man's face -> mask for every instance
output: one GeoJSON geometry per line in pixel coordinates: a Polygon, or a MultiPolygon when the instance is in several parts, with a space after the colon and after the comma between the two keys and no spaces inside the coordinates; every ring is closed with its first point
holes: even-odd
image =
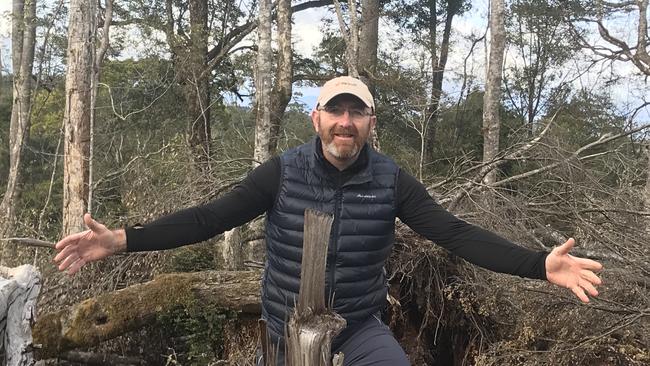
{"type": "Polygon", "coordinates": [[[357,157],[361,149],[368,139],[377,119],[360,99],[348,94],[344,94],[334,98],[328,102],[326,106],[321,106],[312,112],[312,121],[315,129],[321,139],[325,157],[336,166],[335,161],[339,163],[353,162],[357,157]]]}

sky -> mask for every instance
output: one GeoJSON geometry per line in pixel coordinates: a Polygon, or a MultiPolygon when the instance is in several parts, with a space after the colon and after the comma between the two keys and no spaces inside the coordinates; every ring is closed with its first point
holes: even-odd
{"type": "MultiPolygon", "coordinates": [[[[471,45],[467,39],[471,35],[481,35],[486,32],[488,8],[488,0],[477,0],[472,2],[472,9],[460,17],[455,18],[450,56],[445,74],[445,94],[450,98],[456,98],[460,89],[458,75],[462,74],[463,61],[471,45]]],[[[294,14],[293,39],[295,50],[304,56],[309,56],[320,42],[323,16],[334,17],[322,9],[309,9],[294,14]]],[[[613,66],[623,77],[622,81],[607,90],[622,109],[633,109],[646,95],[638,90],[648,90],[642,78],[634,74],[638,73],[630,63],[618,63],[613,66]]],[[[3,65],[10,65],[10,20],[11,0],[0,0],[0,55],[3,65]]],[[[488,44],[478,44],[468,62],[468,72],[476,76],[475,85],[481,86],[484,81],[485,50],[488,44]]],[[[385,19],[380,19],[380,48],[386,50],[403,48],[403,45],[391,43],[390,39],[399,31],[385,19]]],[[[575,76],[574,85],[588,89],[602,89],[602,77],[599,73],[608,70],[591,70],[583,75],[575,76]]],[[[298,89],[300,96],[295,96],[294,101],[304,104],[307,109],[313,108],[319,89],[310,87],[303,87],[298,89]]],[[[619,19],[610,25],[619,35],[628,36],[636,28],[629,26],[634,23],[633,13],[619,19]]],[[[415,50],[411,48],[403,54],[405,65],[415,63],[415,50]]],[[[571,65],[572,69],[580,69],[586,61],[584,55],[577,55],[571,65]]],[[[640,120],[650,121],[650,111],[646,110],[638,116],[640,120]]],[[[506,63],[517,62],[507,57],[506,63]]],[[[127,58],[130,52],[125,52],[127,58]]],[[[132,53],[137,54],[136,48],[132,53]]]]}

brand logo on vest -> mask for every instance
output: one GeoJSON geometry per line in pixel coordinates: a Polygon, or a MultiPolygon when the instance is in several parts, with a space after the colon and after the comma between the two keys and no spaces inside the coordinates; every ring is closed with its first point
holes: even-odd
{"type": "Polygon", "coordinates": [[[357,194],[356,198],[369,199],[375,199],[376,197],[376,195],[367,195],[357,194]]]}

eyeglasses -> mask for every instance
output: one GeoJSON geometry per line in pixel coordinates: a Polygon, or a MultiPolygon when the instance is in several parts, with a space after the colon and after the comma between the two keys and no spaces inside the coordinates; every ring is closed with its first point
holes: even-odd
{"type": "Polygon", "coordinates": [[[343,116],[347,110],[349,116],[353,119],[360,119],[364,117],[373,115],[371,108],[361,107],[345,107],[337,105],[326,105],[324,106],[319,106],[316,110],[324,111],[329,114],[338,117],[343,116]]]}

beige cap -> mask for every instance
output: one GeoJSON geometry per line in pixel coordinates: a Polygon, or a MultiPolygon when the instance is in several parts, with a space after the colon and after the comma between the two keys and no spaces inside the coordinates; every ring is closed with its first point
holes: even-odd
{"type": "Polygon", "coordinates": [[[340,76],[342,77],[337,77],[326,82],[322,87],[317,101],[317,105],[324,106],[333,98],[342,94],[350,94],[355,96],[362,100],[366,105],[374,110],[375,108],[373,97],[368,88],[361,80],[348,76],[340,76]]]}

